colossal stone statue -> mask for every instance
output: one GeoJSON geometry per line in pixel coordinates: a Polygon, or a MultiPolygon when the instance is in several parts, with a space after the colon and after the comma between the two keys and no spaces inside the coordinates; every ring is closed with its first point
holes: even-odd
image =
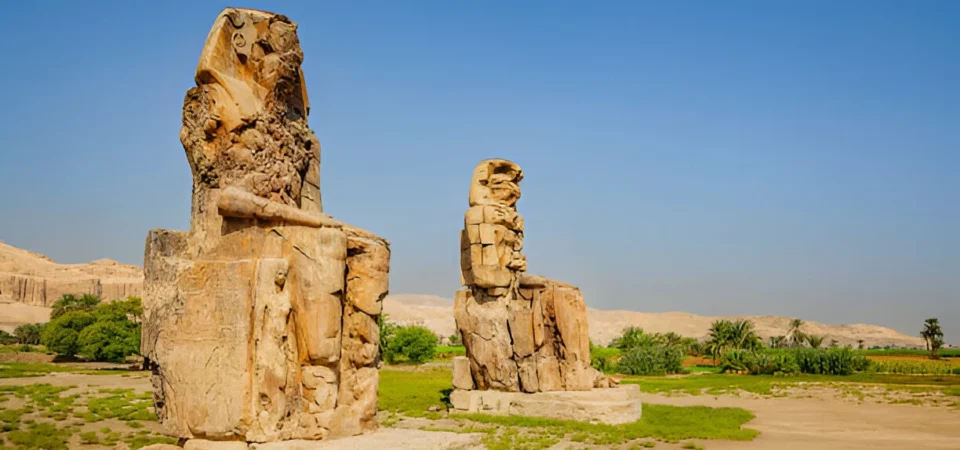
{"type": "Polygon", "coordinates": [[[491,159],[482,162],[475,168],[469,192],[469,208],[465,214],[465,227],[461,234],[461,262],[462,284],[468,288],[456,293],[454,309],[457,326],[466,350],[466,358],[454,361],[454,387],[461,390],[488,390],[533,392],[590,390],[595,387],[608,387],[611,381],[590,366],[586,310],[580,290],[573,286],[526,273],[526,260],[522,252],[524,226],[516,209],[523,173],[519,166],[507,160],[491,159]]]}
{"type": "Polygon", "coordinates": [[[196,86],[188,91],[184,101],[181,140],[194,178],[190,232],[151,230],[146,239],[142,353],[152,368],[156,412],[169,434],[183,438],[261,442],[290,439],[320,439],[358,434],[376,427],[379,329],[377,322],[388,287],[390,249],[388,241],[335,220],[322,213],[320,190],[320,144],[307,124],[309,105],[301,65],[303,58],[294,23],[284,16],[261,11],[229,8],[218,16],[209,34],[196,71],[196,86]]]}

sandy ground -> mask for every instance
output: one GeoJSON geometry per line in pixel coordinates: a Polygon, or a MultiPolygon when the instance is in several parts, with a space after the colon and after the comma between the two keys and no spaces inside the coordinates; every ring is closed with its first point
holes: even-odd
{"type": "Polygon", "coordinates": [[[890,449],[960,449],[960,411],[951,408],[896,404],[855,403],[839,399],[797,398],[744,398],[732,396],[695,396],[669,397],[653,394],[643,394],[643,402],[683,406],[698,405],[717,407],[741,407],[754,413],[757,417],[745,426],[761,431],[761,435],[752,442],[715,441],[700,441],[704,447],[710,450],[734,449],[741,450],[768,449],[782,450],[805,449],[881,450],[890,449]]]}
{"type": "MultiPolygon", "coordinates": [[[[839,390],[802,391],[806,397],[763,398],[749,395],[736,396],[732,395],[669,396],[653,394],[642,394],[642,402],[683,406],[699,405],[715,407],[741,407],[754,413],[757,417],[745,426],[761,431],[761,435],[752,442],[722,441],[718,440],[696,441],[708,450],[745,450],[768,449],[774,450],[815,449],[871,450],[902,449],[960,449],[960,410],[951,407],[877,403],[869,401],[860,403],[849,398],[841,398],[839,390]]],[[[0,385],[23,385],[44,383],[62,386],[77,386],[77,390],[93,388],[130,388],[140,391],[150,391],[151,385],[147,373],[137,373],[124,376],[55,373],[40,377],[0,379],[0,385]]],[[[563,442],[553,448],[593,448],[575,443],[563,442]]],[[[679,448],[679,446],[658,443],[657,448],[679,448]]],[[[418,428],[424,425],[412,421],[408,426],[418,428]]]]}
{"type": "Polygon", "coordinates": [[[76,386],[82,389],[93,387],[111,389],[133,389],[140,393],[152,390],[151,382],[147,373],[139,373],[128,375],[94,375],[67,373],[51,373],[40,377],[10,378],[0,379],[0,386],[10,385],[15,386],[21,386],[35,384],[48,384],[56,386],[76,386]]]}

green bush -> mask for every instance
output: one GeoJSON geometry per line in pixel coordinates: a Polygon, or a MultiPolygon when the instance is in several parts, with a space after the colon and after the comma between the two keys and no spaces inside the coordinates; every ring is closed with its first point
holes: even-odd
{"type": "Polygon", "coordinates": [[[9,345],[17,343],[17,338],[3,330],[0,330],[0,345],[9,345]]]}
{"type": "Polygon", "coordinates": [[[842,375],[846,375],[865,370],[869,367],[870,363],[866,357],[848,348],[832,348],[824,349],[803,348],[793,350],[801,372],[809,374],[842,375]]]}
{"type": "Polygon", "coordinates": [[[723,372],[758,374],[789,375],[798,373],[832,375],[846,375],[867,370],[871,362],[864,356],[848,348],[830,348],[826,349],[806,348],[794,348],[792,349],[769,349],[761,351],[742,351],[738,350],[730,351],[722,356],[719,363],[723,372]]]}
{"type": "Polygon", "coordinates": [[[630,375],[660,375],[672,373],[680,373],[682,369],[682,362],[686,352],[678,346],[652,345],[644,345],[632,348],[623,353],[616,366],[617,372],[630,375]]]}
{"type": "Polygon", "coordinates": [[[90,294],[85,294],[80,297],[70,294],[66,294],[53,303],[50,318],[53,320],[67,313],[75,311],[89,311],[93,309],[101,303],[101,299],[97,296],[90,294]]]}
{"type": "MultiPolygon", "coordinates": [[[[135,296],[124,300],[118,300],[110,303],[98,304],[91,309],[76,308],[61,314],[46,325],[41,334],[41,340],[48,349],[61,355],[73,356],[78,354],[89,360],[96,361],[122,362],[128,355],[139,353],[140,339],[140,326],[139,319],[142,314],[141,300],[135,296]]],[[[85,305],[91,302],[80,299],[79,303],[85,305]]],[[[75,304],[67,302],[68,307],[75,304]]]]}
{"type": "Polygon", "coordinates": [[[393,331],[393,335],[386,344],[386,349],[383,354],[384,359],[391,364],[404,360],[416,364],[426,362],[434,357],[438,340],[437,336],[431,331],[425,327],[416,325],[398,327],[393,331]]]}
{"type": "Polygon", "coordinates": [[[94,323],[94,317],[90,312],[80,310],[67,312],[52,320],[45,326],[41,335],[41,341],[49,350],[61,355],[73,356],[79,352],[79,345],[77,341],[81,331],[88,326],[94,323]]]}
{"type": "Polygon", "coordinates": [[[600,371],[606,373],[611,372],[616,370],[616,362],[622,352],[618,349],[613,347],[605,347],[595,346],[591,341],[590,346],[590,350],[591,366],[600,371]]]}
{"type": "Polygon", "coordinates": [[[16,327],[13,334],[16,339],[16,343],[27,345],[39,345],[40,343],[41,335],[44,325],[39,323],[34,324],[23,324],[16,327]]]}
{"type": "Polygon", "coordinates": [[[719,363],[721,372],[730,373],[742,373],[772,375],[790,375],[799,373],[800,369],[795,356],[792,352],[784,351],[775,352],[763,351],[732,350],[722,356],[719,363]]]}

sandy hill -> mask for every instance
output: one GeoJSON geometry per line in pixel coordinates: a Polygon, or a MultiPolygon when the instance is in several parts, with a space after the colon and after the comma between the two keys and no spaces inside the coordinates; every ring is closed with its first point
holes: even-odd
{"type": "MultiPolygon", "coordinates": [[[[0,329],[10,331],[19,324],[46,321],[49,316],[50,305],[64,294],[96,294],[107,300],[141,294],[143,281],[142,268],[104,259],[84,264],[58,264],[46,256],[10,246],[0,242],[0,329]]],[[[711,322],[719,318],[733,319],[741,317],[710,317],[678,312],[660,313],[647,313],[628,311],[607,311],[588,308],[588,317],[591,337],[596,343],[608,343],[627,326],[639,326],[650,332],[664,332],[673,331],[685,336],[700,338],[705,337],[711,322]]],[[[404,324],[423,324],[441,336],[450,336],[455,330],[451,300],[443,297],[411,294],[389,295],[384,301],[384,309],[393,321],[404,324]]],[[[808,321],[803,329],[807,332],[827,336],[826,341],[836,339],[842,344],[855,344],[862,338],[866,345],[923,346],[921,338],[909,336],[892,329],[873,325],[828,325],[808,321]]],[[[742,316],[754,321],[761,337],[784,335],[791,318],[774,316],[742,316]]]]}
{"type": "MultiPolygon", "coordinates": [[[[749,319],[755,323],[758,333],[764,338],[786,334],[791,318],[776,316],[731,316],[715,317],[676,312],[660,313],[644,313],[640,312],[599,310],[588,308],[588,319],[591,339],[596,343],[607,344],[627,326],[638,326],[649,332],[675,332],[681,335],[701,339],[707,336],[710,324],[716,319],[749,319]]],[[[449,336],[455,332],[452,300],[434,296],[403,294],[388,296],[384,301],[384,309],[392,321],[403,324],[422,324],[441,336],[449,336]]],[[[825,343],[835,338],[841,345],[851,344],[855,347],[861,338],[866,346],[923,346],[922,340],[882,326],[861,324],[847,325],[828,325],[806,321],[803,330],[808,333],[826,336],[825,343]]]]}
{"type": "Polygon", "coordinates": [[[95,294],[107,300],[112,300],[142,293],[143,276],[141,268],[103,259],[84,264],[59,264],[46,256],[17,248],[0,242],[0,329],[8,330],[22,323],[46,321],[49,316],[49,308],[55,300],[66,294],[95,294]]]}

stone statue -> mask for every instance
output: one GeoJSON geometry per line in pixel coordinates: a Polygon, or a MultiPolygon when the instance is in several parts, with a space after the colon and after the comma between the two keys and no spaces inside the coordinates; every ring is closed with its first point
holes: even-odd
{"type": "Polygon", "coordinates": [[[320,193],[320,145],[307,123],[309,105],[301,65],[303,58],[294,22],[281,15],[256,10],[227,8],[217,18],[208,36],[196,72],[196,86],[188,91],[184,101],[181,140],[194,178],[190,232],[151,230],[146,238],[142,353],[152,369],[156,412],[169,434],[183,438],[252,442],[298,439],[315,440],[356,434],[376,428],[378,375],[379,313],[388,288],[389,242],[323,214],[320,193]]]}
{"type": "Polygon", "coordinates": [[[577,391],[609,386],[612,381],[591,367],[586,312],[582,293],[574,286],[525,273],[527,264],[523,253],[523,220],[516,210],[523,173],[519,166],[507,160],[491,159],[480,163],[475,168],[469,192],[469,208],[465,214],[465,227],[461,234],[461,262],[462,284],[468,288],[456,293],[454,309],[458,330],[466,349],[466,358],[454,360],[454,387],[461,390],[490,390],[522,392],[577,391]]]}

